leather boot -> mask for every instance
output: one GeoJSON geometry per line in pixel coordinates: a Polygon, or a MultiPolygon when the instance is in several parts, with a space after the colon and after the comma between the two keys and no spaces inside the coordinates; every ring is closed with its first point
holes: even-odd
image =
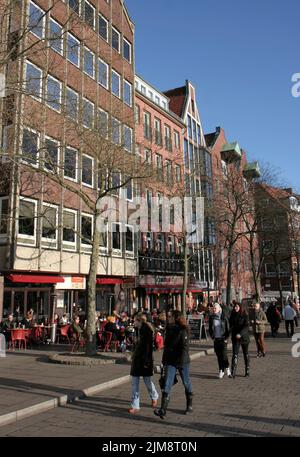
{"type": "Polygon", "coordinates": [[[190,392],[185,391],[186,399],[186,409],[185,414],[188,414],[193,412],[192,401],[193,397],[193,393],[188,393],[190,392]]]}
{"type": "Polygon", "coordinates": [[[235,378],[237,369],[238,360],[238,356],[236,355],[232,357],[232,362],[231,377],[234,378],[235,378]]]}
{"type": "Polygon", "coordinates": [[[154,412],[155,415],[160,417],[163,420],[166,415],[167,409],[169,402],[170,398],[168,394],[164,392],[163,391],[161,402],[161,406],[159,409],[155,409],[154,412]]]}
{"type": "Polygon", "coordinates": [[[250,357],[248,353],[246,354],[244,354],[245,370],[245,377],[249,377],[250,375],[250,357]]]}

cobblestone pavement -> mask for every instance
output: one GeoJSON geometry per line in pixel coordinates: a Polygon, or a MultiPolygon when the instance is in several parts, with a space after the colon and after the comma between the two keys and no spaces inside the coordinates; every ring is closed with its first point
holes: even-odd
{"type": "MultiPolygon", "coordinates": [[[[130,397],[130,384],[115,388],[94,396],[21,421],[15,424],[0,428],[0,436],[71,436],[122,437],[139,436],[148,437],[163,436],[167,438],[200,436],[266,436],[273,437],[300,436],[300,392],[298,386],[300,358],[293,358],[291,354],[292,342],[282,335],[278,339],[266,339],[268,352],[266,358],[256,359],[253,341],[251,345],[251,378],[243,378],[244,370],[242,356],[239,361],[238,374],[235,380],[225,378],[221,380],[217,379],[217,368],[216,357],[212,355],[195,360],[191,366],[191,376],[195,395],[194,402],[194,414],[185,416],[183,412],[185,404],[184,391],[180,381],[173,389],[168,413],[165,421],[154,416],[143,384],[141,390],[141,409],[138,415],[130,416],[127,411],[130,397]]],[[[158,386],[158,378],[156,374],[155,382],[158,386]]]]}

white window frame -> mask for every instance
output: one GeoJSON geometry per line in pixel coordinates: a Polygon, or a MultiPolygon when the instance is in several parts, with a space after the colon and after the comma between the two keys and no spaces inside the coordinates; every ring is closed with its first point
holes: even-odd
{"type": "Polygon", "coordinates": [[[98,17],[98,33],[99,37],[106,41],[107,43],[109,39],[109,21],[101,14],[99,14],[98,17]],[[107,29],[106,38],[102,37],[102,35],[100,35],[99,19],[100,17],[105,21],[107,25],[107,29]]]}
{"type": "Polygon", "coordinates": [[[113,25],[111,28],[111,45],[112,49],[119,53],[120,55],[121,39],[121,34],[113,25]],[[118,50],[113,47],[112,44],[113,31],[117,33],[119,37],[119,43],[118,50]]]}
{"type": "Polygon", "coordinates": [[[121,76],[118,72],[113,69],[111,71],[111,91],[112,95],[113,95],[118,98],[121,99],[121,76]],[[118,83],[119,89],[119,95],[115,94],[113,91],[113,74],[117,75],[119,80],[119,85],[118,83]]]}
{"type": "Polygon", "coordinates": [[[117,118],[111,117],[111,139],[113,143],[113,144],[120,145],[121,143],[122,138],[121,123],[117,118]],[[117,125],[118,123],[119,133],[119,142],[117,143],[114,142],[113,137],[113,121],[116,121],[117,125]]]}
{"type": "Polygon", "coordinates": [[[83,53],[83,70],[84,74],[85,74],[90,77],[90,78],[95,79],[95,54],[86,46],[84,46],[83,53]],[[86,51],[92,55],[93,61],[93,71],[91,76],[85,69],[85,53],[86,51]]]}
{"type": "Polygon", "coordinates": [[[93,30],[95,30],[96,16],[96,9],[88,0],[84,0],[83,4],[82,8],[83,6],[84,20],[85,24],[88,25],[88,26],[93,28],[93,30]],[[86,22],[85,17],[85,6],[86,2],[94,11],[94,19],[93,24],[92,26],[86,22]]]}
{"type": "Polygon", "coordinates": [[[64,179],[70,180],[70,181],[74,182],[78,182],[78,161],[79,153],[77,149],[70,146],[66,146],[64,149],[64,160],[63,164],[64,170],[64,179]],[[76,155],[76,166],[75,168],[76,178],[74,179],[65,175],[65,155],[66,149],[68,149],[72,151],[75,151],[76,155]]]}
{"type": "Polygon", "coordinates": [[[48,44],[49,48],[60,55],[63,55],[64,47],[64,42],[63,38],[64,32],[63,28],[54,18],[50,17],[49,19],[48,30],[49,35],[48,38],[48,44]],[[51,46],[52,41],[53,40],[49,39],[50,35],[51,25],[51,21],[61,29],[61,35],[60,40],[61,46],[61,50],[60,52],[52,47],[51,46]]]}
{"type": "MultiPolygon", "coordinates": [[[[3,200],[7,200],[9,204],[9,197],[7,196],[2,196],[4,197],[0,197],[0,221],[2,218],[2,214],[3,200]]],[[[7,239],[8,235],[8,230],[7,232],[2,234],[0,232],[0,241],[4,239],[7,239]]]]}
{"type": "Polygon", "coordinates": [[[87,154],[83,153],[82,152],[81,167],[81,182],[85,187],[94,188],[94,171],[95,173],[94,165],[95,159],[91,156],[87,154]],[[92,164],[92,185],[89,184],[84,182],[83,179],[83,158],[85,157],[91,160],[92,164]]]}
{"type": "Polygon", "coordinates": [[[40,81],[39,94],[38,96],[28,93],[27,95],[40,102],[41,101],[42,93],[42,85],[43,73],[42,69],[28,60],[25,61],[24,70],[24,87],[25,91],[28,89],[26,88],[27,82],[27,66],[30,65],[36,69],[40,72],[40,81]]]}
{"type": "MultiPolygon", "coordinates": [[[[100,117],[100,112],[105,113],[107,121],[107,128],[106,135],[104,136],[107,140],[108,136],[109,128],[109,116],[108,112],[102,109],[103,108],[98,108],[98,117],[97,121],[98,123],[98,127],[99,127],[100,117]]],[[[101,136],[101,132],[100,128],[98,128],[98,130],[101,136]]]]}
{"type": "Polygon", "coordinates": [[[21,245],[32,246],[36,245],[37,233],[37,200],[32,199],[20,196],[19,203],[18,213],[17,228],[17,243],[21,245]],[[20,209],[20,205],[21,201],[32,203],[34,204],[34,236],[21,234],[19,232],[19,227],[20,209]],[[22,243],[22,240],[26,240],[33,241],[33,243],[22,243]]]}
{"type": "Polygon", "coordinates": [[[123,126],[124,142],[124,148],[127,152],[132,153],[133,145],[133,129],[130,127],[124,124],[123,126]],[[126,146],[125,141],[125,132],[126,130],[131,132],[131,147],[129,150],[126,146]]]}
{"type": "Polygon", "coordinates": [[[58,207],[59,206],[48,203],[43,202],[42,204],[42,208],[41,227],[41,243],[47,244],[48,249],[49,248],[57,248],[58,238],[58,207]],[[44,207],[49,208],[55,209],[56,213],[56,218],[55,239],[53,239],[47,238],[42,236],[43,225],[44,211],[44,207]]]}
{"type": "Polygon", "coordinates": [[[82,100],[82,125],[87,128],[90,129],[92,129],[94,127],[95,117],[95,104],[88,99],[83,97],[82,100]],[[92,126],[88,125],[87,126],[84,122],[84,118],[83,114],[84,112],[84,108],[83,103],[86,102],[91,105],[93,106],[93,119],[92,126]]]}
{"type": "Polygon", "coordinates": [[[45,156],[46,150],[46,140],[49,140],[57,144],[57,161],[56,170],[54,171],[58,172],[60,163],[60,142],[57,140],[49,136],[45,136],[44,147],[44,169],[48,172],[53,173],[53,170],[46,168],[45,164],[46,162],[45,156]]]}
{"type": "Polygon", "coordinates": [[[81,44],[79,40],[72,34],[69,31],[67,34],[66,55],[66,57],[67,61],[73,65],[78,68],[80,68],[81,57],[80,54],[81,44]],[[68,54],[68,38],[70,37],[75,41],[77,42],[78,46],[78,64],[76,64],[70,60],[69,61],[68,54]]]}
{"type": "Polygon", "coordinates": [[[123,100],[126,105],[130,107],[132,107],[133,103],[133,99],[132,95],[133,93],[132,88],[132,84],[128,81],[125,78],[123,81],[123,100]],[[130,92],[130,102],[125,101],[125,88],[126,84],[128,88],[129,86],[130,92]]]}
{"type": "Polygon", "coordinates": [[[66,100],[67,102],[67,93],[70,92],[71,92],[76,95],[77,100],[76,113],[76,117],[74,118],[71,116],[66,111],[66,115],[72,119],[72,120],[77,121],[78,121],[79,111],[79,94],[74,90],[68,86],[66,86],[65,101],[65,102],[67,106],[66,100]]]}
{"type": "MultiPolygon", "coordinates": [[[[35,164],[30,164],[30,166],[38,168],[39,164],[40,156],[40,143],[41,141],[39,132],[33,129],[26,126],[24,126],[22,130],[22,137],[20,147],[21,157],[23,154],[22,148],[23,142],[24,129],[25,130],[27,130],[32,133],[37,134],[37,156],[36,154],[37,159],[35,164]]],[[[21,160],[22,162],[27,164],[28,162],[29,161],[21,158],[21,160]]]]}
{"type": "Polygon", "coordinates": [[[99,58],[98,59],[98,84],[102,87],[103,87],[107,90],[109,90],[109,65],[103,60],[99,58]],[[106,85],[102,84],[100,81],[100,64],[104,64],[106,67],[107,82],[106,85]]]}
{"type": "MultiPolygon", "coordinates": [[[[108,252],[109,236],[109,232],[108,227],[109,229],[109,225],[108,220],[105,225],[106,225],[106,247],[100,245],[99,248],[100,246],[100,252],[102,253],[106,253],[108,252]]],[[[105,220],[105,219],[100,216],[100,219],[105,220]]]]}
{"type": "MultiPolygon", "coordinates": [[[[93,219],[94,219],[93,215],[87,213],[81,212],[80,215],[80,246],[86,248],[84,249],[90,248],[88,249],[92,249],[92,244],[91,245],[84,243],[82,236],[82,217],[89,217],[91,220],[91,236],[93,240],[93,237],[94,228],[93,219]]],[[[92,241],[90,242],[92,243],[92,241]]]]}
{"type": "Polygon", "coordinates": [[[128,62],[131,64],[132,62],[132,45],[124,36],[123,39],[123,58],[128,62]],[[124,42],[126,42],[129,46],[130,52],[129,61],[124,55],[124,42]]]}
{"type": "Polygon", "coordinates": [[[77,243],[77,225],[78,215],[76,210],[71,209],[63,207],[62,212],[62,231],[61,238],[62,242],[63,250],[68,251],[76,251],[77,243]],[[63,228],[64,230],[63,220],[64,212],[66,212],[71,213],[75,215],[75,225],[74,230],[75,240],[74,242],[66,241],[63,238],[63,228]]]}
{"type": "Polygon", "coordinates": [[[43,39],[45,36],[45,22],[46,18],[45,15],[45,11],[34,2],[31,0],[30,1],[28,5],[28,28],[29,26],[30,10],[30,6],[32,5],[43,13],[42,24],[42,35],[41,37],[39,36],[31,30],[30,31],[33,35],[39,39],[43,39]]]}
{"type": "Polygon", "coordinates": [[[125,224],[126,232],[125,230],[125,251],[126,257],[130,257],[132,258],[134,257],[135,247],[134,227],[134,226],[129,224],[125,224]],[[133,249],[132,251],[128,251],[126,248],[127,248],[126,243],[127,228],[131,228],[132,230],[132,239],[133,249]]]}
{"type": "Polygon", "coordinates": [[[59,113],[61,112],[62,100],[62,83],[56,78],[49,74],[46,79],[46,105],[51,109],[59,113]],[[52,106],[48,103],[48,80],[51,79],[60,85],[60,93],[59,102],[58,102],[60,106],[59,109],[57,109],[52,106]]]}
{"type": "Polygon", "coordinates": [[[127,197],[127,186],[129,183],[128,181],[127,185],[123,187],[124,199],[129,202],[132,202],[133,201],[134,193],[134,185],[133,178],[131,178],[131,183],[132,197],[131,199],[127,197]]]}
{"type": "Polygon", "coordinates": [[[119,222],[112,222],[111,225],[113,229],[113,225],[118,225],[120,228],[119,232],[120,238],[120,249],[117,249],[113,248],[113,230],[111,230],[111,238],[112,256],[115,257],[120,257],[122,256],[123,240],[122,224],[119,222]]]}

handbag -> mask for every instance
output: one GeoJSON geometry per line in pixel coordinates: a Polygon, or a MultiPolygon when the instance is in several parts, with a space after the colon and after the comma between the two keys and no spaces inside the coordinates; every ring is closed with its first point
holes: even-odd
{"type": "MultiPolygon", "coordinates": [[[[167,370],[166,366],[161,366],[161,369],[159,383],[161,390],[164,390],[166,381],[167,374],[167,370]]],[[[173,385],[178,384],[177,373],[175,374],[173,385]]]]}

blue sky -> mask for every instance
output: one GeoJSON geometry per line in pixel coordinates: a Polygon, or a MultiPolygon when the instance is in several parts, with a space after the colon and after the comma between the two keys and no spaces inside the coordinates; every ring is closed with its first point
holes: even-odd
{"type": "Polygon", "coordinates": [[[291,91],[293,84],[291,80],[294,73],[300,73],[300,0],[185,0],[124,0],[136,28],[136,72],[161,90],[184,85],[186,79],[190,79],[196,87],[198,104],[205,133],[212,131],[219,125],[225,129],[229,141],[237,140],[247,152],[250,159],[256,159],[271,163],[275,167],[281,169],[286,184],[293,186],[300,191],[300,98],[292,98],[291,91]]]}

